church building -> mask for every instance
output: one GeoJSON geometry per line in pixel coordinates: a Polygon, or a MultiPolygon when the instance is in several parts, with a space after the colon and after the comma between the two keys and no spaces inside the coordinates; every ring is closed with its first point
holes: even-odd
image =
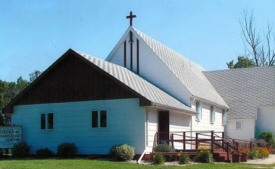
{"type": "MultiPolygon", "coordinates": [[[[259,111],[263,114],[274,112],[275,67],[261,68],[253,68],[207,72],[202,67],[133,27],[132,20],[135,16],[131,12],[129,16],[130,25],[116,45],[105,60],[71,49],[67,51],[22,92],[3,109],[3,113],[11,113],[12,125],[23,125],[23,140],[30,145],[32,155],[37,149],[48,148],[55,152],[58,145],[64,142],[74,142],[78,148],[78,154],[107,154],[112,146],[120,144],[126,144],[135,147],[135,153],[151,152],[158,140],[169,140],[170,134],[184,131],[189,132],[191,137],[193,131],[206,131],[225,132],[229,137],[249,140],[255,138],[257,116],[259,111]],[[271,79],[261,79],[261,82],[253,79],[255,74],[258,78],[267,71],[271,79]],[[262,85],[262,81],[265,85],[263,89],[270,88],[261,95],[261,90],[255,93],[254,89],[262,85]]],[[[259,132],[264,127],[258,127],[259,132]]],[[[176,143],[176,147],[181,145],[176,143]]]]}

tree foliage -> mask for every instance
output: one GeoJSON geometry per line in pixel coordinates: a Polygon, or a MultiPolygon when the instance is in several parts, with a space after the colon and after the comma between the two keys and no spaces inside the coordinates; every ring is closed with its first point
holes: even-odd
{"type": "Polygon", "coordinates": [[[240,56],[239,55],[238,60],[234,65],[234,60],[230,61],[231,62],[226,63],[229,69],[242,68],[254,67],[256,66],[253,60],[254,59],[249,59],[248,57],[240,56]]]}
{"type": "Polygon", "coordinates": [[[10,117],[7,115],[2,113],[2,109],[17,95],[28,86],[29,82],[21,77],[19,77],[16,82],[8,82],[0,80],[0,125],[9,125],[10,123],[10,117]]]}

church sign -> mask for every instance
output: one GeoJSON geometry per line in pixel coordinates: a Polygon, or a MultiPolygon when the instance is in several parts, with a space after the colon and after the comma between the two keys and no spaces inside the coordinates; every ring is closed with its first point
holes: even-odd
{"type": "Polygon", "coordinates": [[[22,141],[22,126],[1,126],[0,129],[0,148],[13,148],[13,145],[22,141]]]}

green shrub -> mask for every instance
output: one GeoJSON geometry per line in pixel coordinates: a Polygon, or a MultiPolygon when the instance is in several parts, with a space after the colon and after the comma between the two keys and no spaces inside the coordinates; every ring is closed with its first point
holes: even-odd
{"type": "Polygon", "coordinates": [[[156,147],[154,147],[153,151],[156,152],[175,152],[175,150],[167,144],[161,144],[157,145],[156,147]]]}
{"type": "Polygon", "coordinates": [[[248,158],[250,159],[254,159],[258,158],[262,159],[263,158],[267,158],[269,155],[269,150],[266,148],[260,147],[256,147],[258,148],[254,148],[248,151],[248,158]]]}
{"type": "Polygon", "coordinates": [[[132,147],[126,144],[122,144],[124,145],[118,145],[114,146],[110,149],[110,153],[109,153],[112,158],[117,161],[125,161],[132,160],[134,156],[134,147],[132,147]]]}
{"type": "Polygon", "coordinates": [[[190,161],[189,155],[185,153],[179,157],[179,163],[182,164],[188,164],[190,161]]]}
{"type": "Polygon", "coordinates": [[[14,144],[13,151],[12,157],[13,156],[15,158],[24,158],[28,156],[29,156],[29,154],[30,146],[25,142],[22,142],[14,144]]]}
{"type": "Polygon", "coordinates": [[[256,149],[253,149],[249,150],[247,154],[248,154],[248,158],[250,159],[254,159],[258,157],[258,151],[256,149]]]}
{"type": "Polygon", "coordinates": [[[43,148],[39,149],[36,151],[35,158],[39,158],[40,159],[52,157],[54,156],[53,152],[47,148],[43,148]]]}
{"type": "Polygon", "coordinates": [[[257,157],[261,159],[263,158],[267,158],[269,155],[269,150],[267,148],[259,147],[257,148],[256,148],[258,152],[258,156],[257,157]]]}
{"type": "Polygon", "coordinates": [[[165,160],[163,155],[160,153],[156,153],[153,157],[153,163],[156,164],[160,165],[164,164],[165,160]]]}
{"type": "Polygon", "coordinates": [[[264,131],[265,132],[261,132],[258,134],[258,138],[261,139],[263,139],[272,146],[273,144],[274,146],[274,136],[272,132],[268,132],[264,131]]]}
{"type": "MultiPolygon", "coordinates": [[[[175,152],[175,150],[167,144],[161,144],[157,145],[156,147],[154,147],[153,151],[156,152],[175,152]]],[[[165,155],[164,157],[166,162],[167,161],[170,162],[168,161],[173,161],[173,157],[169,155],[165,155]]]]}
{"type": "Polygon", "coordinates": [[[60,144],[57,148],[57,154],[59,157],[66,158],[70,158],[75,156],[77,152],[77,148],[74,143],[68,143],[67,142],[60,144]]]}
{"type": "Polygon", "coordinates": [[[213,162],[213,158],[211,152],[207,150],[201,150],[198,154],[194,159],[195,162],[205,163],[209,163],[213,162]]]}

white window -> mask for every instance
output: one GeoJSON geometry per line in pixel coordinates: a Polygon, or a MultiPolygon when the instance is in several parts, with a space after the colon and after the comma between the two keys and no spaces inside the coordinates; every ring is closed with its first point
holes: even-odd
{"type": "Polygon", "coordinates": [[[237,121],[236,124],[236,129],[238,130],[243,129],[243,123],[241,121],[237,121]]]}
{"type": "Polygon", "coordinates": [[[210,108],[210,122],[213,123],[215,122],[215,108],[216,107],[212,106],[210,108]]]}
{"type": "Polygon", "coordinates": [[[225,125],[226,123],[226,111],[224,110],[222,110],[222,125],[225,125]]]}
{"type": "Polygon", "coordinates": [[[92,128],[103,128],[107,127],[107,112],[106,110],[102,110],[98,111],[99,110],[93,110],[92,113],[92,128]]]}
{"type": "Polygon", "coordinates": [[[202,111],[201,102],[196,102],[196,112],[198,113],[197,116],[197,121],[200,121],[202,118],[202,111]]]}
{"type": "Polygon", "coordinates": [[[41,130],[43,130],[50,129],[48,130],[54,129],[54,113],[42,113],[41,116],[41,130]]]}

